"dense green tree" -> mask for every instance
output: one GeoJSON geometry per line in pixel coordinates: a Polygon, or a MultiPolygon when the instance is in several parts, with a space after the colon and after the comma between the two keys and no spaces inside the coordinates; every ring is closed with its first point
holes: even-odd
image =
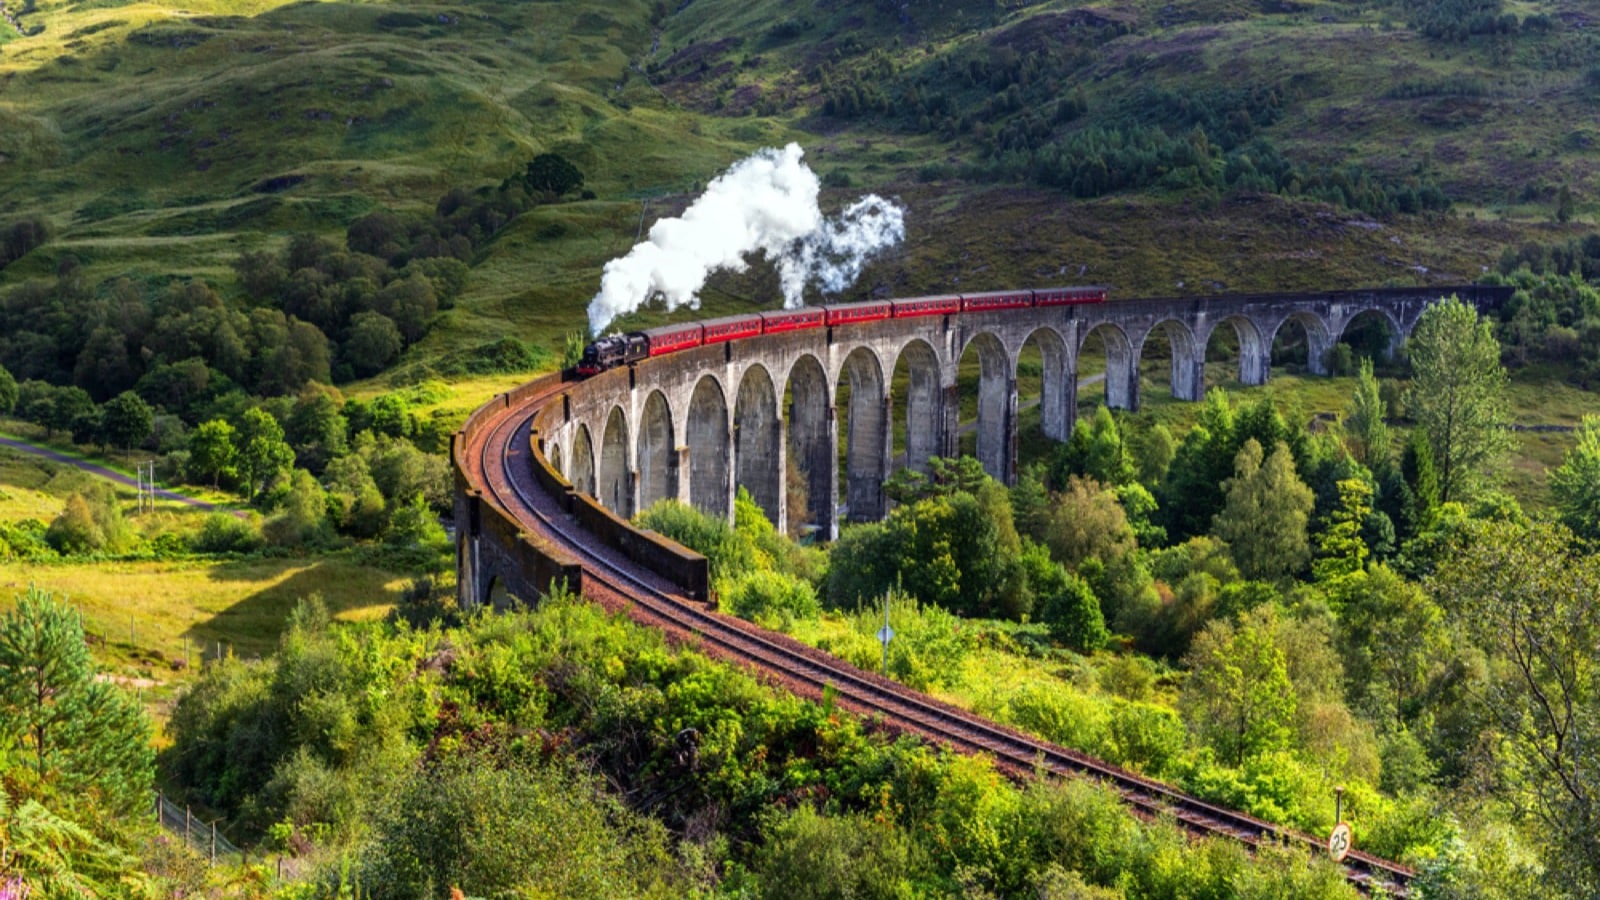
{"type": "MultiPolygon", "coordinates": [[[[49,430],[73,433],[75,441],[81,425],[91,419],[98,411],[91,396],[79,386],[68,386],[55,390],[52,403],[49,408],[49,421],[44,423],[49,430]]],[[[79,443],[90,443],[94,436],[92,429],[87,437],[79,443]]]]}
{"type": "Polygon", "coordinates": [[[1414,430],[1402,453],[1401,460],[1401,473],[1407,489],[1402,506],[1406,526],[1404,532],[1409,536],[1419,533],[1431,520],[1434,512],[1441,503],[1438,471],[1435,463],[1431,444],[1422,430],[1414,430]]]}
{"type": "Polygon", "coordinates": [[[295,452],[297,463],[314,473],[321,472],[332,459],[348,451],[348,422],[342,413],[336,390],[310,383],[300,394],[285,424],[285,437],[295,452]]]}
{"type": "Polygon", "coordinates": [[[244,411],[236,442],[238,450],[237,465],[245,484],[247,496],[253,499],[261,495],[273,479],[290,468],[294,460],[293,451],[285,441],[282,427],[272,415],[258,407],[244,411]]]}
{"type": "Polygon", "coordinates": [[[754,866],[762,895],[789,898],[888,897],[905,896],[916,893],[912,879],[921,862],[917,847],[901,827],[858,815],[821,815],[806,803],[785,815],[774,809],[754,866]]]}
{"type": "Polygon", "coordinates": [[[1162,483],[1175,456],[1177,443],[1164,423],[1157,423],[1138,435],[1134,443],[1134,456],[1140,482],[1153,490],[1162,483]]]}
{"type": "Polygon", "coordinates": [[[631,812],[599,786],[592,776],[521,760],[503,763],[490,756],[469,751],[428,761],[405,778],[374,824],[370,854],[357,874],[365,894],[375,898],[446,897],[456,888],[471,896],[664,897],[685,893],[672,883],[673,867],[665,830],[658,822],[631,812]]]}
{"type": "Polygon", "coordinates": [[[1576,445],[1566,452],[1561,466],[1550,473],[1550,489],[1562,522],[1577,535],[1592,540],[1600,540],[1600,416],[1585,415],[1578,429],[1576,445]]]}
{"type": "Polygon", "coordinates": [[[194,476],[203,479],[209,476],[213,487],[217,487],[225,475],[231,477],[238,452],[236,431],[231,424],[220,418],[201,423],[190,435],[188,444],[190,470],[194,476]]]}
{"type": "Polygon", "coordinates": [[[283,262],[277,254],[260,250],[243,252],[233,263],[233,268],[239,283],[251,298],[258,301],[269,301],[276,297],[287,277],[283,262]]]}
{"type": "Polygon", "coordinates": [[[74,368],[73,381],[91,391],[94,396],[105,398],[133,387],[141,373],[129,355],[129,338],[117,329],[109,326],[100,326],[92,331],[82,345],[74,368]]]}
{"type": "Polygon", "coordinates": [[[1115,418],[1106,406],[1097,407],[1093,422],[1079,419],[1071,439],[1058,449],[1052,468],[1051,482],[1063,487],[1072,475],[1089,477],[1104,484],[1115,486],[1131,483],[1138,475],[1130,449],[1124,440],[1115,418]]]}
{"type": "Polygon", "coordinates": [[[1431,683],[1446,676],[1454,656],[1443,613],[1421,588],[1380,563],[1342,582],[1334,593],[1339,610],[1336,642],[1342,655],[1348,701],[1370,718],[1399,727],[1418,719],[1429,697],[1431,683]]]}
{"type": "Polygon", "coordinates": [[[1600,655],[1600,557],[1573,551],[1569,533],[1559,525],[1537,524],[1527,528],[1497,522],[1475,528],[1468,548],[1443,562],[1430,590],[1457,625],[1490,655],[1492,676],[1477,682],[1475,698],[1482,716],[1495,727],[1500,771],[1540,823],[1550,882],[1579,897],[1600,893],[1600,655]]]}
{"type": "Polygon", "coordinates": [[[1313,506],[1312,492],[1298,478],[1287,446],[1281,442],[1263,462],[1261,446],[1252,438],[1246,442],[1236,458],[1235,476],[1226,483],[1227,505],[1217,516],[1213,529],[1215,535],[1228,544],[1241,573],[1248,579],[1273,580],[1299,571],[1309,559],[1307,525],[1313,506]]]}
{"type": "Polygon", "coordinates": [[[147,440],[154,431],[154,413],[148,404],[138,395],[130,391],[124,391],[106,403],[103,409],[101,427],[106,441],[127,451],[147,440]]]}
{"type": "MultiPolygon", "coordinates": [[[[898,560],[895,555],[886,523],[865,523],[844,528],[829,551],[829,562],[824,592],[827,600],[835,607],[850,608],[881,596],[886,587],[894,585],[898,572],[898,560]]],[[[942,558],[925,561],[930,565],[945,569],[949,562],[942,558]]]]}
{"type": "Polygon", "coordinates": [[[419,273],[394,281],[377,293],[373,304],[377,311],[393,320],[406,344],[414,343],[426,333],[430,321],[438,309],[437,299],[431,282],[419,273]]]}
{"type": "Polygon", "coordinates": [[[1391,440],[1385,417],[1386,411],[1370,358],[1362,358],[1357,387],[1346,410],[1344,433],[1347,447],[1354,459],[1375,472],[1380,472],[1391,463],[1391,440]]]}
{"type": "Polygon", "coordinates": [[[756,548],[747,536],[736,531],[724,518],[708,515],[697,508],[672,499],[664,499],[635,515],[635,522],[639,527],[655,531],[707,557],[713,579],[731,578],[751,570],[756,566],[756,548]]]}
{"type": "Polygon", "coordinates": [[[450,509],[452,501],[453,481],[447,460],[442,454],[423,453],[411,441],[380,437],[370,442],[358,442],[358,451],[367,462],[372,478],[385,498],[392,503],[406,503],[420,494],[436,512],[442,513],[450,509]]]}
{"type": "Polygon", "coordinates": [[[523,176],[524,183],[530,191],[552,194],[558,196],[577,190],[584,185],[584,175],[575,165],[561,155],[553,153],[541,153],[530,161],[523,176]]]}
{"type": "Polygon", "coordinates": [[[54,433],[56,390],[53,386],[43,381],[31,379],[19,384],[16,412],[22,418],[45,428],[47,440],[54,433]]]}
{"type": "Polygon", "coordinates": [[[1125,514],[1139,546],[1147,549],[1165,545],[1167,540],[1165,528],[1155,522],[1160,509],[1152,493],[1140,482],[1134,481],[1115,487],[1114,492],[1125,514]]]}
{"type": "Polygon", "coordinates": [[[1185,660],[1189,673],[1184,683],[1182,707],[1194,711],[1188,721],[1225,762],[1237,766],[1260,754],[1289,747],[1297,709],[1297,698],[1290,679],[1286,657],[1275,641],[1276,612],[1270,605],[1236,625],[1216,619],[1197,636],[1185,660]]]}
{"type": "Polygon", "coordinates": [[[325,542],[330,531],[327,521],[327,500],[325,492],[310,473],[303,469],[295,469],[290,477],[289,484],[281,510],[263,524],[262,531],[266,541],[275,546],[289,548],[313,548],[325,542]]]}
{"type": "Polygon", "coordinates": [[[18,409],[18,401],[19,389],[16,380],[4,366],[0,366],[0,415],[10,415],[18,409]]]}
{"type": "Polygon", "coordinates": [[[380,313],[369,311],[359,313],[351,318],[347,336],[341,349],[342,357],[358,376],[370,376],[383,370],[398,357],[404,345],[401,333],[394,321],[380,313]]]}
{"type": "Polygon", "coordinates": [[[1087,559],[1094,558],[1109,564],[1121,559],[1137,547],[1136,539],[1115,491],[1092,479],[1070,476],[1062,492],[1054,494],[1042,538],[1052,557],[1071,569],[1076,569],[1087,559]]]}
{"type": "Polygon", "coordinates": [[[103,408],[92,404],[75,416],[69,428],[74,443],[98,445],[104,453],[109,444],[103,425],[103,408]]]}
{"type": "Polygon", "coordinates": [[[331,379],[330,341],[316,325],[289,317],[281,329],[273,329],[273,341],[262,343],[254,353],[260,362],[252,385],[256,392],[270,395],[291,394],[311,382],[328,383],[331,379]]]}
{"type": "Polygon", "coordinates": [[[448,561],[453,548],[436,514],[420,494],[415,494],[409,503],[397,504],[390,516],[390,522],[385,537],[385,542],[391,551],[412,570],[430,573],[442,571],[448,567],[448,561]]]}
{"type": "Polygon", "coordinates": [[[921,602],[935,604],[962,615],[1017,617],[1027,612],[1030,599],[1016,561],[1021,549],[1006,488],[983,473],[976,460],[933,460],[930,476],[899,475],[887,490],[901,501],[881,527],[849,529],[833,551],[828,580],[830,601],[846,605],[881,597],[887,590],[899,586],[921,602]]]}
{"type": "Polygon", "coordinates": [[[1196,422],[1180,442],[1157,497],[1169,538],[1176,542],[1211,531],[1213,517],[1223,508],[1225,497],[1222,485],[1234,471],[1234,460],[1243,441],[1236,442],[1236,414],[1226,392],[1218,387],[1208,392],[1196,418],[1196,422]]]}
{"type": "Polygon", "coordinates": [[[63,794],[88,793],[116,814],[131,815],[147,807],[154,770],[149,725],[139,705],[110,683],[97,681],[78,613],[48,593],[32,587],[0,621],[0,730],[7,746],[16,748],[35,766],[35,775],[63,794]]]}
{"type": "Polygon", "coordinates": [[[366,456],[361,454],[352,454],[332,460],[323,474],[329,497],[330,518],[341,532],[359,538],[375,538],[385,526],[387,520],[385,496],[372,477],[366,456]]]}
{"type": "Polygon", "coordinates": [[[1048,626],[1054,639],[1079,652],[1090,652],[1103,646],[1109,637],[1100,603],[1087,583],[1050,558],[1047,549],[1028,541],[1019,559],[1026,575],[1028,588],[1034,597],[1035,618],[1048,626]]]}
{"type": "Polygon", "coordinates": [[[1045,483],[1045,466],[1040,463],[1034,463],[1023,468],[1010,492],[1015,527],[1021,535],[1041,541],[1048,519],[1051,503],[1050,495],[1045,483]]]}
{"type": "Polygon", "coordinates": [[[232,386],[226,377],[208,367],[203,358],[191,357],[174,363],[159,363],[148,369],[135,386],[135,391],[150,404],[182,417],[189,422],[195,422],[202,404],[232,386]]]}
{"type": "Polygon", "coordinates": [[[1303,471],[1310,454],[1309,437],[1301,424],[1305,417],[1298,414],[1287,418],[1271,397],[1264,396],[1248,404],[1241,404],[1237,410],[1233,439],[1235,448],[1242,448],[1246,441],[1254,438],[1264,449],[1274,447],[1281,442],[1287,446],[1296,471],[1303,471]]]}
{"type": "Polygon", "coordinates": [[[1487,320],[1482,320],[1471,306],[1452,297],[1425,310],[1407,343],[1414,376],[1406,402],[1429,444],[1438,473],[1440,501],[1465,499],[1468,490],[1511,443],[1505,388],[1507,376],[1500,362],[1500,347],[1487,320]]]}
{"type": "Polygon", "coordinates": [[[351,251],[391,260],[405,255],[409,249],[411,224],[390,210],[380,208],[352,222],[346,232],[346,245],[351,251]]]}

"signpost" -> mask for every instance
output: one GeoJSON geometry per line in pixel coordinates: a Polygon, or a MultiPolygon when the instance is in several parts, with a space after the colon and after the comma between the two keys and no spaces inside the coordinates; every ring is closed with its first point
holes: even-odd
{"type": "Polygon", "coordinates": [[[1342,862],[1353,847],[1353,832],[1349,824],[1342,820],[1342,796],[1345,789],[1342,785],[1335,788],[1336,798],[1336,812],[1335,819],[1336,823],[1328,839],[1328,851],[1332,859],[1336,862],[1342,862]]]}
{"type": "Polygon", "coordinates": [[[895,633],[889,623],[890,600],[887,592],[884,601],[884,611],[885,615],[883,627],[877,632],[877,636],[883,646],[882,674],[887,678],[887,660],[889,645],[895,633]]]}

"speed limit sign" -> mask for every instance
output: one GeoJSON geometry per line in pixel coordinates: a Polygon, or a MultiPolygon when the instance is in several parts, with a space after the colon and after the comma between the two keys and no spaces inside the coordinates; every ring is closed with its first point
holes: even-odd
{"type": "Polygon", "coordinates": [[[1330,855],[1335,862],[1342,862],[1353,846],[1353,831],[1346,822],[1340,822],[1333,829],[1328,840],[1328,850],[1330,855]]]}

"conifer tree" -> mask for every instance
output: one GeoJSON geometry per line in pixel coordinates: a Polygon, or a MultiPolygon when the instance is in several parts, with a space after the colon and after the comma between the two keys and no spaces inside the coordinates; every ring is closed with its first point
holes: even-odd
{"type": "Polygon", "coordinates": [[[147,803],[154,768],[148,723],[138,705],[112,684],[97,682],[77,611],[32,587],[0,622],[0,738],[29,757],[38,780],[64,794],[93,794],[118,813],[129,814],[147,803]]]}
{"type": "Polygon", "coordinates": [[[1361,479],[1343,479],[1338,482],[1340,504],[1331,514],[1331,525],[1318,536],[1318,558],[1312,567],[1316,581],[1326,584],[1363,572],[1369,549],[1362,537],[1362,526],[1371,512],[1372,488],[1361,479]]]}
{"type": "Polygon", "coordinates": [[[1384,419],[1385,405],[1381,399],[1379,383],[1374,374],[1371,358],[1362,358],[1357,387],[1346,410],[1345,431],[1346,445],[1353,457],[1376,474],[1390,464],[1391,440],[1387,424],[1384,419]]]}

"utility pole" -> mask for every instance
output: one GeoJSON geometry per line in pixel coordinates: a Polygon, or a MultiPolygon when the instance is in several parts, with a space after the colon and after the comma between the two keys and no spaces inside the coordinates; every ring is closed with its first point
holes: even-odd
{"type": "Polygon", "coordinates": [[[155,478],[154,473],[155,461],[151,460],[147,462],[137,462],[136,467],[137,513],[155,512],[155,478]]]}

